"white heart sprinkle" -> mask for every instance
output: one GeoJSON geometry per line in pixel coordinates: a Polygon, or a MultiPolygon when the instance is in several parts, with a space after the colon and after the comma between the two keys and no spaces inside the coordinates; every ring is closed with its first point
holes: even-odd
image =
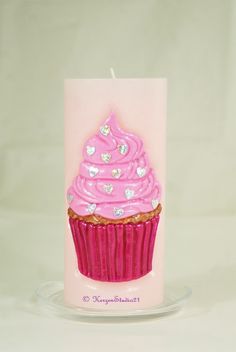
{"type": "Polygon", "coordinates": [[[68,203],[71,203],[73,201],[74,197],[72,194],[67,194],[67,199],[68,203]]]}
{"type": "Polygon", "coordinates": [[[135,192],[133,191],[135,190],[129,189],[125,189],[125,196],[128,200],[129,199],[133,198],[135,192]]]}
{"type": "Polygon", "coordinates": [[[98,168],[92,166],[90,167],[89,168],[89,175],[92,177],[94,177],[98,174],[99,170],[98,168]]]}
{"type": "Polygon", "coordinates": [[[88,213],[93,214],[96,208],[96,204],[92,203],[93,204],[89,204],[87,207],[87,209],[88,213]]]}
{"type": "Polygon", "coordinates": [[[146,173],[146,169],[141,167],[138,167],[136,171],[138,176],[141,177],[143,177],[146,173]]]}
{"type": "Polygon", "coordinates": [[[152,205],[153,209],[155,209],[159,203],[159,200],[157,199],[153,199],[152,201],[152,205]]]}
{"type": "Polygon", "coordinates": [[[113,212],[116,217],[120,217],[124,214],[124,210],[121,208],[114,208],[114,211],[113,212]]]}
{"type": "Polygon", "coordinates": [[[126,145],[120,145],[119,144],[118,149],[120,153],[120,154],[125,155],[126,154],[128,150],[128,146],[126,145]]]}
{"type": "Polygon", "coordinates": [[[100,127],[100,131],[102,135],[107,136],[110,132],[110,126],[109,125],[105,125],[100,127]]]}
{"type": "Polygon", "coordinates": [[[119,177],[120,179],[121,173],[121,169],[117,168],[119,169],[113,169],[112,171],[112,175],[113,177],[118,179],[119,177]]]}
{"type": "Polygon", "coordinates": [[[110,194],[113,190],[113,185],[111,184],[105,184],[104,183],[103,188],[105,192],[110,194]]]}
{"type": "Polygon", "coordinates": [[[94,154],[96,150],[97,149],[93,146],[86,146],[86,150],[88,155],[90,156],[94,154]]]}
{"type": "Polygon", "coordinates": [[[111,158],[111,154],[107,153],[103,153],[102,155],[101,153],[101,158],[105,163],[109,163],[109,162],[111,158]]]}

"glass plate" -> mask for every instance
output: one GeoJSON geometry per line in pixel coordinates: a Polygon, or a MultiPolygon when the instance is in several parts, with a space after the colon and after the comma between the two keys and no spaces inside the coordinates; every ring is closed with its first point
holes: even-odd
{"type": "Polygon", "coordinates": [[[165,293],[163,303],[159,305],[144,309],[122,310],[99,310],[88,308],[74,307],[65,305],[64,300],[64,286],[62,282],[46,282],[39,287],[36,291],[36,299],[39,306],[41,308],[48,313],[66,318],[75,320],[102,319],[115,318],[117,321],[117,318],[143,318],[160,317],[179,311],[190,297],[192,292],[190,288],[186,287],[175,287],[167,286],[165,289],[165,293]]]}

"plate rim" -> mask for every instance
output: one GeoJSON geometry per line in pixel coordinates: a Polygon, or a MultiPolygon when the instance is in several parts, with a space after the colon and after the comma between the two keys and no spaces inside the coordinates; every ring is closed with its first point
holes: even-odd
{"type": "Polygon", "coordinates": [[[52,312],[52,307],[57,316],[58,315],[66,317],[89,318],[111,318],[134,317],[142,317],[167,315],[175,312],[181,309],[186,302],[188,301],[192,294],[192,289],[188,286],[182,286],[183,294],[179,297],[175,299],[170,299],[170,292],[174,293],[175,290],[179,290],[179,287],[176,289],[167,284],[165,286],[163,303],[153,306],[147,308],[139,309],[131,309],[116,310],[112,309],[108,310],[80,307],[67,305],[64,303],[60,304],[53,301],[52,297],[59,294],[63,297],[64,290],[64,286],[63,282],[59,281],[46,281],[39,286],[35,291],[35,295],[36,301],[41,307],[48,308],[48,310],[52,312]],[[46,288],[55,286],[54,292],[47,296],[42,294],[46,288]],[[169,304],[167,301],[165,304],[165,300],[169,300],[169,304]]]}

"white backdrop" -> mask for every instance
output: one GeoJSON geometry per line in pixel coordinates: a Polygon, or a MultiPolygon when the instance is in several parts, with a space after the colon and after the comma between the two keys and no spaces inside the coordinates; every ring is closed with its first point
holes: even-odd
{"type": "MultiPolygon", "coordinates": [[[[231,302],[236,297],[233,273],[235,277],[235,232],[236,194],[235,179],[236,175],[235,140],[236,115],[235,100],[236,78],[236,2],[232,0],[130,0],[124,1],[106,0],[0,0],[0,117],[1,121],[0,144],[0,163],[1,245],[3,252],[0,259],[3,297],[1,301],[6,314],[12,302],[19,306],[23,297],[30,293],[39,282],[48,279],[62,278],[63,261],[63,86],[65,78],[101,78],[110,76],[109,67],[113,67],[118,77],[168,77],[168,156],[167,185],[168,206],[166,256],[167,277],[184,284],[188,281],[195,291],[190,314],[176,326],[177,320],[159,325],[166,340],[155,340],[156,329],[150,325],[150,330],[138,330],[141,338],[143,331],[149,336],[154,350],[159,347],[164,351],[177,351],[178,346],[185,346],[187,351],[204,350],[207,345],[206,351],[231,351],[229,344],[232,324],[223,329],[217,323],[219,315],[230,322],[231,302]],[[215,327],[213,335],[207,336],[207,326],[215,327]],[[181,328],[187,332],[181,335],[181,328]],[[223,345],[219,342],[220,335],[223,345]]],[[[34,320],[14,308],[14,318],[3,322],[6,332],[3,351],[14,351],[20,342],[23,351],[31,351],[37,335],[32,324],[43,328],[45,321],[34,320]],[[25,329],[29,331],[28,344],[23,345],[21,334],[25,329]],[[11,340],[12,331],[16,336],[15,342],[11,340]]],[[[65,337],[51,344],[49,348],[65,349],[75,336],[76,327],[71,325],[68,331],[69,340],[65,337]]],[[[49,326],[55,324],[58,330],[64,332],[64,324],[48,321],[49,326]]],[[[120,338],[110,330],[108,341],[115,352],[111,337],[120,338]]],[[[83,351],[87,351],[85,329],[82,337],[83,351]]],[[[140,340],[137,347],[131,339],[129,345],[141,349],[145,347],[140,340]]],[[[41,341],[34,351],[49,347],[41,341]]],[[[49,332],[43,331],[43,337],[48,337],[49,332]]],[[[102,334],[98,327],[93,330],[102,334]]],[[[122,337],[126,330],[120,330],[122,337]]]]}

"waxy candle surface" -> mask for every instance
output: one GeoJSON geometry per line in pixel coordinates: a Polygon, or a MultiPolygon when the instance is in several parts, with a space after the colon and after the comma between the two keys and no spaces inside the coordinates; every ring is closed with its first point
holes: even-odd
{"type": "Polygon", "coordinates": [[[65,81],[65,183],[66,191],[78,173],[79,166],[83,157],[82,153],[84,144],[100,127],[102,123],[110,113],[114,112],[122,128],[141,137],[152,166],[161,185],[162,194],[161,199],[162,209],[154,250],[152,271],[139,279],[125,282],[114,283],[97,281],[86,277],[78,271],[76,255],[70,229],[66,226],[65,249],[65,300],[68,304],[99,309],[129,309],[146,308],[161,303],[163,296],[163,269],[164,235],[165,197],[165,153],[166,133],[165,129],[166,121],[166,79],[76,79],[65,81]],[[103,298],[110,299],[109,304],[105,304],[103,298]]]}

